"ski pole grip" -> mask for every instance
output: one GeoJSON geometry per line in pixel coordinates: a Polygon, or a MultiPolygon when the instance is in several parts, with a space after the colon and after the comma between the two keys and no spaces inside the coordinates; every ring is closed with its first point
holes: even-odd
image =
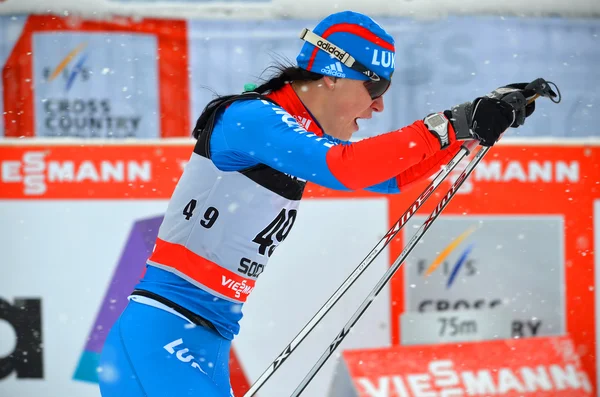
{"type": "Polygon", "coordinates": [[[528,98],[527,104],[530,104],[540,96],[549,98],[552,102],[557,103],[561,102],[562,96],[558,87],[555,83],[546,80],[542,78],[538,78],[530,83],[524,88],[527,90],[533,90],[535,93],[534,97],[528,98]]]}

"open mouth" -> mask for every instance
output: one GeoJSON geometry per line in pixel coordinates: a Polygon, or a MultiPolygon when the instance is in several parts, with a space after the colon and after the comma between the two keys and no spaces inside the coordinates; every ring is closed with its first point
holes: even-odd
{"type": "Polygon", "coordinates": [[[367,120],[371,118],[372,117],[356,117],[354,120],[354,124],[358,130],[359,126],[358,121],[361,120],[367,120]]]}

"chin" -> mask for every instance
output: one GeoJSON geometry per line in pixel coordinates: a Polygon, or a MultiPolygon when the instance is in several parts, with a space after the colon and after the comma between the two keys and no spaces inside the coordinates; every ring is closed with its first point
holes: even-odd
{"type": "Polygon", "coordinates": [[[357,123],[352,123],[351,127],[350,127],[347,136],[348,134],[347,140],[349,140],[353,135],[355,133],[359,131],[359,127],[357,123]]]}
{"type": "Polygon", "coordinates": [[[353,134],[359,130],[358,125],[354,123],[353,123],[347,127],[343,129],[339,129],[333,133],[329,133],[327,134],[337,139],[339,139],[343,141],[348,141],[352,138],[353,134]]]}
{"type": "Polygon", "coordinates": [[[348,141],[352,138],[353,134],[358,130],[354,130],[352,131],[347,131],[343,133],[341,133],[339,139],[343,140],[344,141],[348,141]]]}

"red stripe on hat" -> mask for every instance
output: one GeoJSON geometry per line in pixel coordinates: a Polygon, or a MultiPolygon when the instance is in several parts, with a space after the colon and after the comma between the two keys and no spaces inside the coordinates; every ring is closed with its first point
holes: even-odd
{"type": "MultiPolygon", "coordinates": [[[[376,45],[388,50],[395,52],[395,48],[394,45],[384,40],[369,30],[359,25],[346,23],[342,23],[333,25],[324,31],[322,37],[326,39],[332,34],[341,32],[350,33],[369,41],[376,45]]],[[[308,65],[308,70],[311,70],[319,48],[315,47],[311,55],[308,65]]]]}

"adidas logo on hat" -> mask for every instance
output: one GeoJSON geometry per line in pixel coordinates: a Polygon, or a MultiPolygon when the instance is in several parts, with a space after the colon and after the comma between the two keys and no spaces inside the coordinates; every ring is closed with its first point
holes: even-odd
{"type": "Polygon", "coordinates": [[[336,77],[345,78],[346,76],[343,72],[342,66],[340,62],[336,62],[332,64],[325,67],[321,69],[321,73],[332,76],[336,77]]]}

